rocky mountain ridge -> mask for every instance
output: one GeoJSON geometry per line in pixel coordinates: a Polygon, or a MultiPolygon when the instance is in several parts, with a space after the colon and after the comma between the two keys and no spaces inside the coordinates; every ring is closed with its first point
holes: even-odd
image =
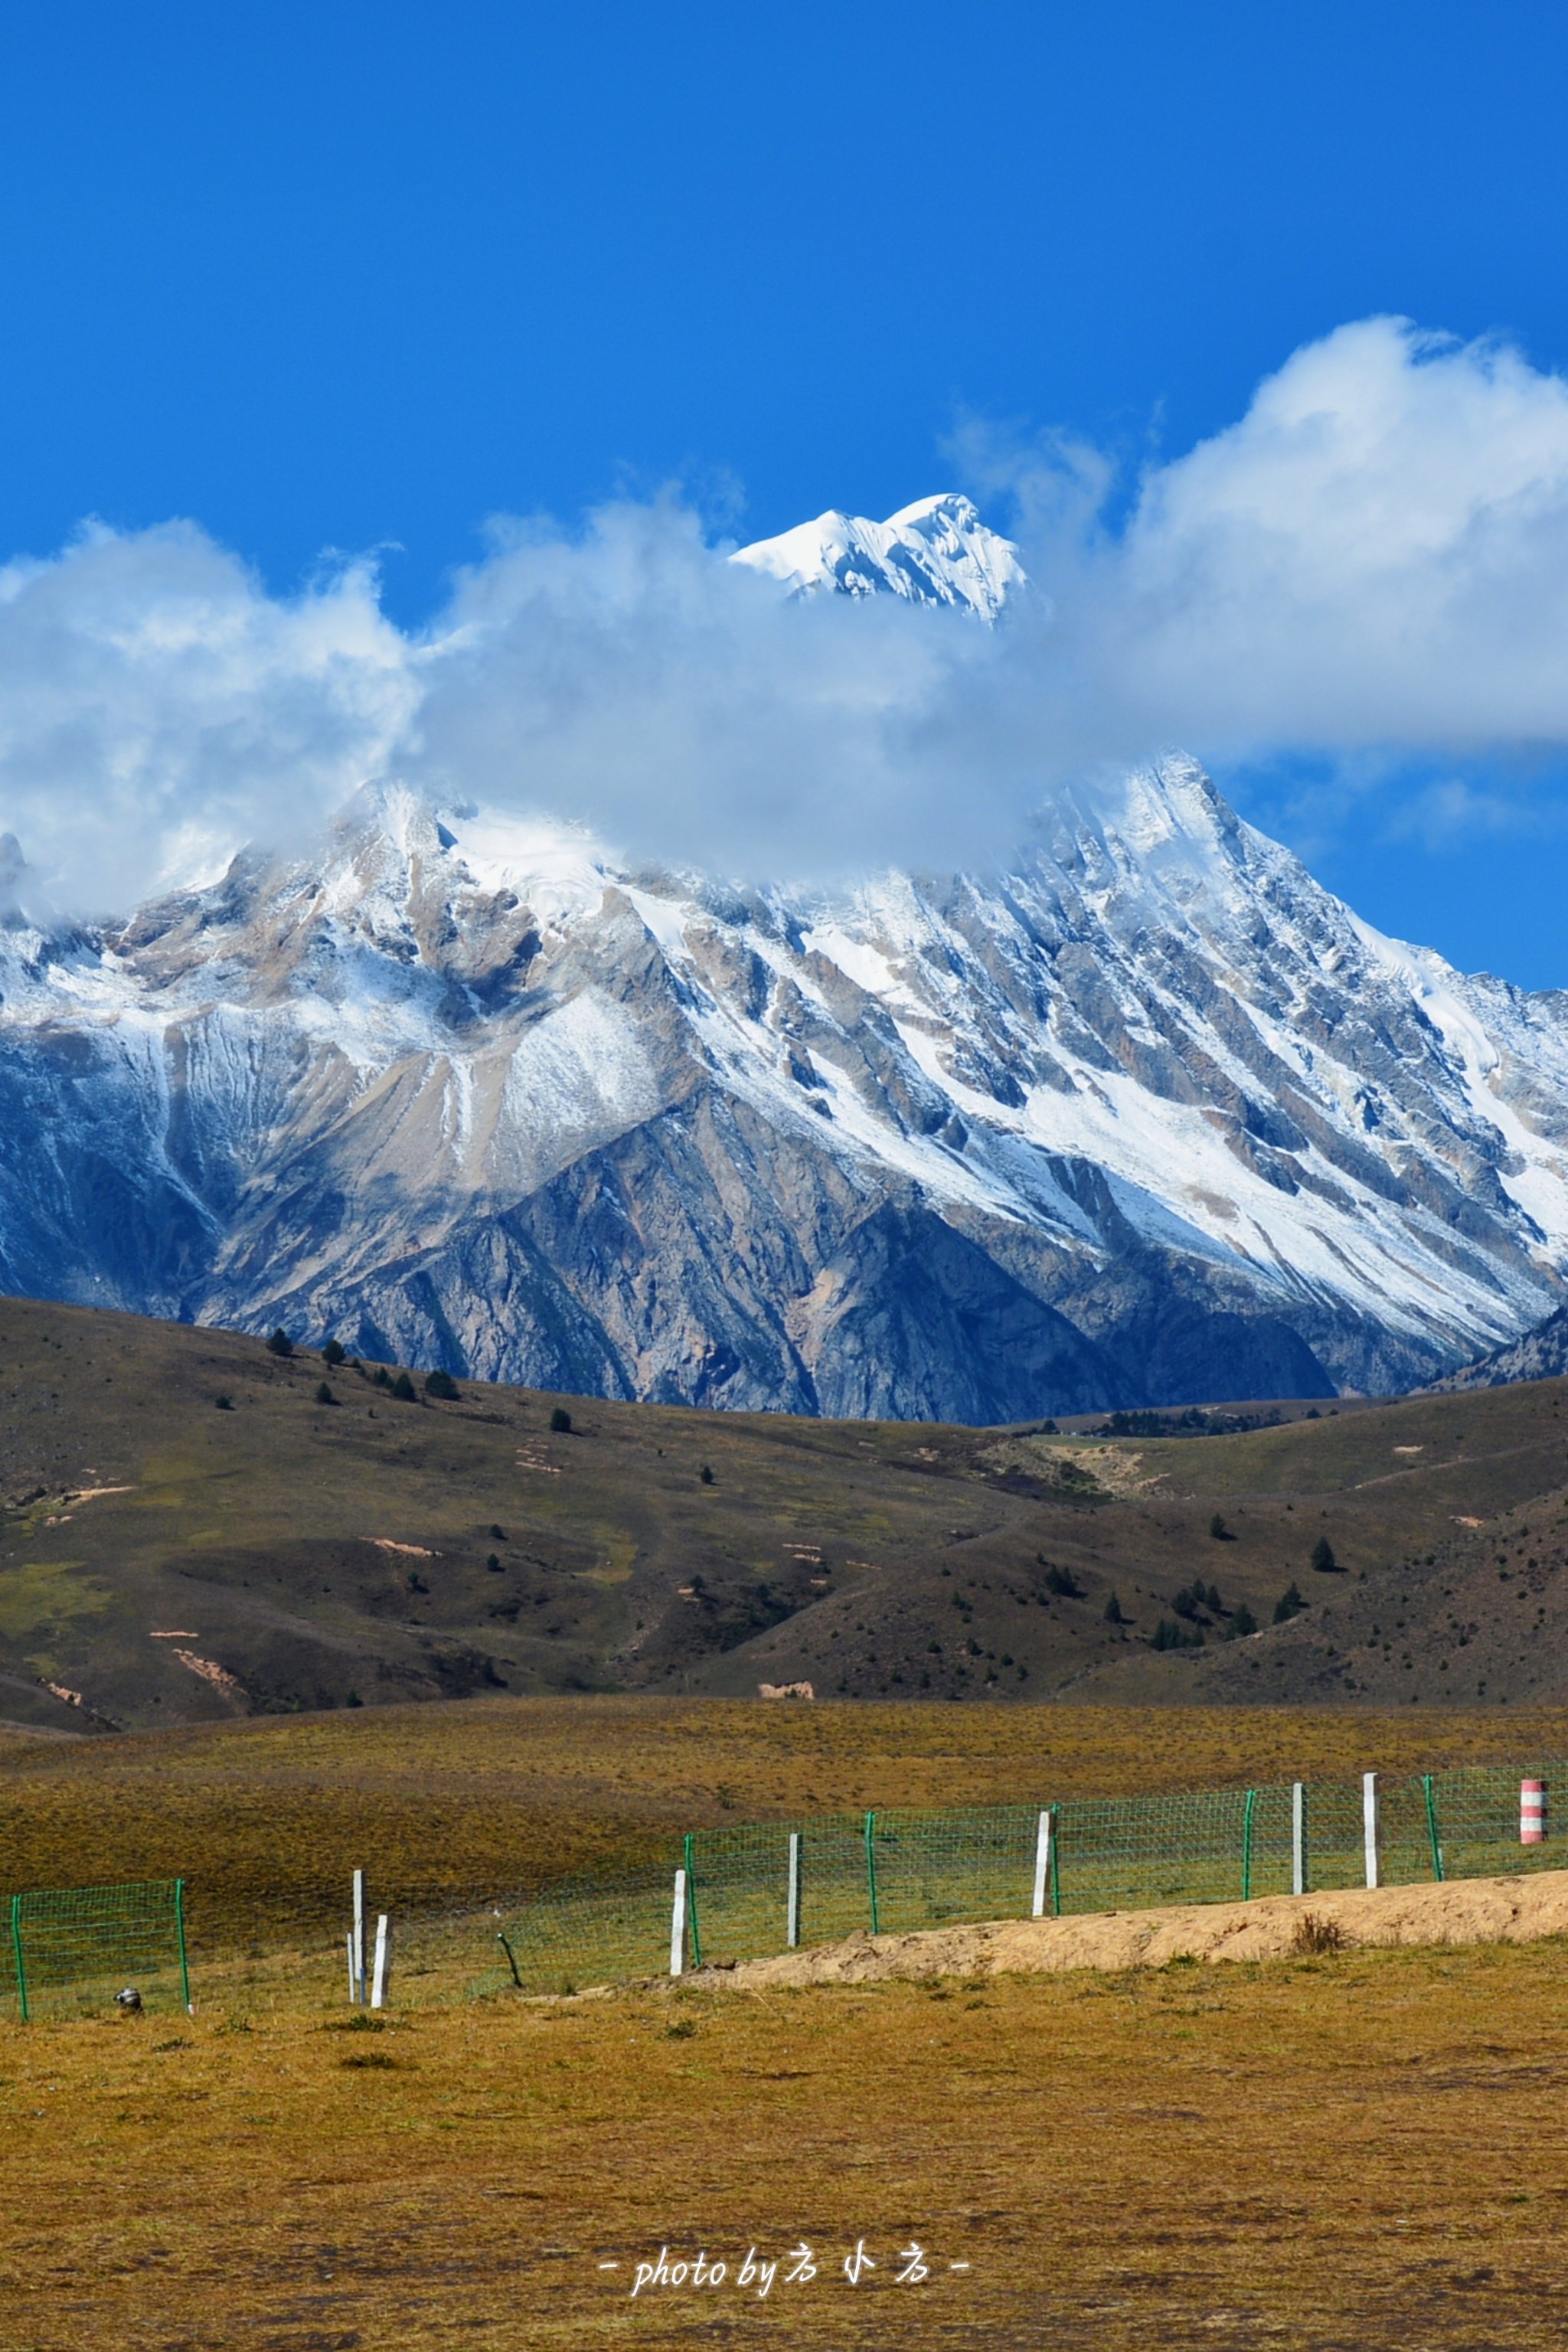
{"type": "MultiPolygon", "coordinates": [[[[1411,1387],[1516,1337],[1556,1306],[1568,1257],[1568,1044],[1562,1000],[1457,973],[1434,954],[1380,938],[1228,807],[1195,762],[1175,755],[1116,782],[1058,796],[1012,873],[994,880],[891,875],[831,899],[616,865],[580,830],[423,800],[395,782],[365,788],[308,853],[242,856],[211,887],[177,891],[117,925],[67,929],[31,913],[19,857],[7,854],[0,930],[0,1116],[21,1145],[0,1170],[0,1286],[15,1292],[341,1342],[367,1356],[576,1392],[801,1412],[996,1422],[1083,1409],[1411,1387]]],[[[942,601],[904,558],[910,531],[950,600],[988,618],[970,573],[1007,583],[1013,551],[942,499],[853,532],[858,590],[942,601]]],[[[786,583],[841,589],[834,517],[749,555],[786,583]]]]}

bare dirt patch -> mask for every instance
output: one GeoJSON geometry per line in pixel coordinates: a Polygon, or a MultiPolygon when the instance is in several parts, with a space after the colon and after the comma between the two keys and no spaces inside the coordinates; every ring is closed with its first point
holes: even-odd
{"type": "Polygon", "coordinates": [[[1160,1968],[1177,1960],[1258,1962],[1336,1949],[1525,1942],[1568,1933],[1568,1871],[1437,1885],[1336,1891],[1238,1902],[996,1923],[898,1935],[858,1936],[842,1943],[704,1973],[704,1978],[739,1989],[874,1982],[895,1979],[1160,1968]]]}

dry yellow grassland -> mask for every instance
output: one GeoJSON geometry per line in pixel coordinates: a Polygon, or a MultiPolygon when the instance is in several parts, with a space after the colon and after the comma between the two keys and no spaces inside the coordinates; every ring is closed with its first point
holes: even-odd
{"type": "Polygon", "coordinates": [[[399,2352],[430,2347],[802,2346],[1146,2347],[1557,2347],[1568,2328],[1559,2252],[1567,2187],[1568,1949],[1562,1941],[1026,1976],[976,1973],[931,1981],[647,1990],[552,2003],[497,1999],[393,2010],[380,2032],[351,2021],[330,1952],[217,1958],[249,1891],[319,1883],[363,1856],[380,1883],[463,1884],[507,1860],[539,1880],[688,1822],[848,1805],[972,1801],[1456,1764],[1564,1747],[1563,1716],[783,1706],[590,1699],[428,1706],[70,1744],[19,1742],[0,1754],[1,1829],[33,1884],[177,1868],[193,1881],[198,2013],[0,2027],[6,2167],[0,2327],[5,2352],[399,2352]],[[660,2250],[729,2265],[722,2284],[630,2287],[660,2250]],[[742,2290],[734,2268],[806,2243],[818,2274],[742,2290]],[[852,2284],[840,2265],[859,2239],[879,2265],[852,2284]],[[899,2250],[919,2242],[931,2275],[900,2282],[899,2250]]]}
{"type": "Polygon", "coordinates": [[[350,2352],[727,2345],[1064,2347],[1559,2347],[1568,2328],[1562,2236],[1567,2187],[1568,1949],[1555,1941],[1449,1951],[1363,1951],[1312,1960],[721,1994],[685,1990],[542,2004],[508,2000],[419,2013],[369,2032],[276,1978],[268,1990],[214,1975],[193,2021],[157,2016],[0,2031],[7,2155],[0,2336],[8,2352],[350,2352]],[[721,2285],[629,2288],[660,2249],[729,2265],[721,2285]],[[818,2273],[759,2295],[734,2277],[750,2247],[769,2261],[805,2243],[818,2273]],[[852,2285],[840,2265],[859,2240],[879,2265],[852,2285]],[[917,2242],[931,2275],[900,2283],[899,2252],[917,2242]]]}
{"type": "Polygon", "coordinates": [[[688,1827],[851,1808],[1020,1802],[1380,1771],[1395,1773],[1568,1752],[1568,1711],[1495,1712],[827,1705],[631,1698],[500,1699],[271,1718],[70,1743],[24,1739],[0,1744],[0,1889],[163,1875],[185,1877],[197,1946],[210,1949],[311,1908],[324,1888],[337,1904],[353,1866],[369,1867],[384,1900],[405,1903],[484,1887],[531,1887],[644,1853],[688,1827]]]}

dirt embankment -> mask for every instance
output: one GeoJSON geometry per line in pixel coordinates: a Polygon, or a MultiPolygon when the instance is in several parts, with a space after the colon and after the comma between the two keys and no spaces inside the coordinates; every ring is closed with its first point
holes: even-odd
{"type": "Polygon", "coordinates": [[[1087,1969],[1158,1968],[1183,1957],[1206,1962],[1267,1959],[1358,1946],[1424,1946],[1529,1940],[1568,1932],[1568,1871],[1439,1885],[1333,1891],[1300,1896],[991,1924],[896,1935],[860,1935],[837,1945],[699,1973],[692,1981],[742,1990],[959,1975],[971,1977],[1087,1969]]]}

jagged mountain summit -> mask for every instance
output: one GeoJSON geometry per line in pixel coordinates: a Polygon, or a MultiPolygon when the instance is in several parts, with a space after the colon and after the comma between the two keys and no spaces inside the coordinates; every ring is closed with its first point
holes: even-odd
{"type": "MultiPolygon", "coordinates": [[[[67,931],[42,926],[15,886],[0,925],[0,1285],[11,1291],[340,1341],[368,1356],[563,1390],[735,1408],[995,1423],[1078,1409],[1414,1386],[1515,1337],[1556,1306],[1568,1257],[1568,1048],[1562,1000],[1458,974],[1435,955],[1381,939],[1227,807],[1195,762],[1173,756],[1112,784],[1058,797],[1029,853],[1002,882],[889,877],[837,899],[724,887],[698,876],[620,868],[571,828],[429,804],[396,783],[363,790],[307,856],[239,856],[219,883],[173,894],[121,924],[67,931]]],[[[934,500],[859,534],[930,525],[933,566],[958,501],[934,500]]],[[[989,618],[959,554],[950,600],[989,618]]]]}
{"type": "Polygon", "coordinates": [[[738,551],[731,560],[775,576],[797,594],[826,589],[857,597],[889,593],[912,603],[966,610],[990,623],[996,619],[1008,597],[1027,584],[1015,545],[984,526],[971,501],[956,494],[942,494],[909,505],[880,524],[830,510],[815,520],[738,551]]]}

